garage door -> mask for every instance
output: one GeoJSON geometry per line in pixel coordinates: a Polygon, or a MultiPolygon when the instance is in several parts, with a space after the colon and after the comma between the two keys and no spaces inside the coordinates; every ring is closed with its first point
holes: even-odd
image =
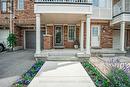
{"type": "Polygon", "coordinates": [[[0,30],[0,43],[3,43],[3,41],[6,45],[7,47],[7,38],[9,34],[9,30],[0,30]]]}
{"type": "MultiPolygon", "coordinates": [[[[26,31],[25,35],[26,37],[26,48],[29,49],[35,49],[36,47],[36,32],[34,31],[26,31]]],[[[43,49],[43,36],[44,32],[41,32],[41,49],[43,49]]]]}

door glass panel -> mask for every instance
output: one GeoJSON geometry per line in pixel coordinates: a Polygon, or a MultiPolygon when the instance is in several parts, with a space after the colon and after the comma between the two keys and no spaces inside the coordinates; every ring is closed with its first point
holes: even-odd
{"type": "Polygon", "coordinates": [[[96,37],[97,35],[98,37],[98,28],[97,27],[93,27],[92,34],[92,35],[96,37]]]}
{"type": "Polygon", "coordinates": [[[56,43],[61,43],[61,27],[56,27],[56,43]]]}

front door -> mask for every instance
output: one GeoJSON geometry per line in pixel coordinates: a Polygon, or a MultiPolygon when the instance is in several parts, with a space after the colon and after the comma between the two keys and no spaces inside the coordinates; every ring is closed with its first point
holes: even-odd
{"type": "Polygon", "coordinates": [[[91,33],[91,46],[94,47],[100,47],[100,26],[92,26],[91,33]]]}
{"type": "Polygon", "coordinates": [[[55,47],[62,47],[63,45],[63,31],[62,26],[58,25],[56,26],[55,27],[55,33],[54,31],[55,35],[55,39],[54,37],[55,44],[55,47]]]}

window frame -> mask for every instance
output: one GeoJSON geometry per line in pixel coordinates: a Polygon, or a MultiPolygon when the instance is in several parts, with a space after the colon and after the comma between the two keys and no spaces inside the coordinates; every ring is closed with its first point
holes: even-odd
{"type": "MultiPolygon", "coordinates": [[[[100,6],[99,3],[101,1],[97,0],[98,1],[97,5],[99,6],[97,6],[93,4],[94,7],[99,7],[100,6]]],[[[94,0],[93,0],[93,2],[94,4],[94,0]]]]}
{"type": "MultiPolygon", "coordinates": [[[[107,7],[107,2],[108,1],[104,0],[104,2],[102,2],[102,4],[100,2],[103,0],[98,0],[98,4],[97,2],[98,5],[97,6],[93,4],[94,7],[105,8],[107,7]],[[103,7],[102,5],[103,4],[103,7]]],[[[94,3],[94,2],[93,1],[93,3],[94,3]]]]}
{"type": "Polygon", "coordinates": [[[76,39],[76,25],[68,25],[68,42],[74,42],[76,39]],[[70,40],[69,33],[70,35],[69,31],[70,33],[70,26],[73,26],[74,28],[74,40],[70,40]]]}
{"type": "Polygon", "coordinates": [[[108,2],[106,0],[103,0],[103,1],[102,0],[99,0],[99,6],[100,8],[106,8],[107,7],[107,4],[106,3],[108,2]],[[101,4],[101,1],[102,1],[102,4],[101,4]],[[105,1],[103,2],[103,1],[105,1]],[[103,4],[103,6],[102,5],[103,4]]]}
{"type": "Polygon", "coordinates": [[[1,0],[1,13],[4,13],[2,14],[7,13],[7,5],[7,1],[3,0],[1,0]],[[5,6],[6,9],[3,9],[3,3],[5,3],[6,4],[6,8],[5,6]],[[4,10],[5,10],[5,11],[4,12],[4,10]]]}
{"type": "Polygon", "coordinates": [[[25,6],[25,0],[23,0],[23,8],[20,8],[20,0],[18,0],[17,5],[17,10],[24,10],[25,6]]]}

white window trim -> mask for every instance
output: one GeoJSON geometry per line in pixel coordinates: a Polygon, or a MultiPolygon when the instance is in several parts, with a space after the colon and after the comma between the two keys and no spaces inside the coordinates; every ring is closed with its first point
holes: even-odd
{"type": "Polygon", "coordinates": [[[76,25],[68,25],[68,30],[67,34],[68,42],[74,42],[74,40],[70,40],[69,37],[69,26],[74,26],[75,28],[74,37],[76,40],[76,25]]]}
{"type": "Polygon", "coordinates": [[[8,1],[2,0],[1,3],[1,11],[4,13],[8,12],[7,11],[7,7],[6,8],[5,10],[3,7],[3,3],[5,3],[6,5],[7,6],[7,2],[8,1]]]}
{"type": "MultiPolygon", "coordinates": [[[[23,9],[25,8],[21,9],[19,5],[19,0],[16,1],[18,1],[17,4],[17,10],[23,10],[25,10],[23,9]]],[[[25,2],[24,0],[24,4],[25,6],[25,2]]]]}

